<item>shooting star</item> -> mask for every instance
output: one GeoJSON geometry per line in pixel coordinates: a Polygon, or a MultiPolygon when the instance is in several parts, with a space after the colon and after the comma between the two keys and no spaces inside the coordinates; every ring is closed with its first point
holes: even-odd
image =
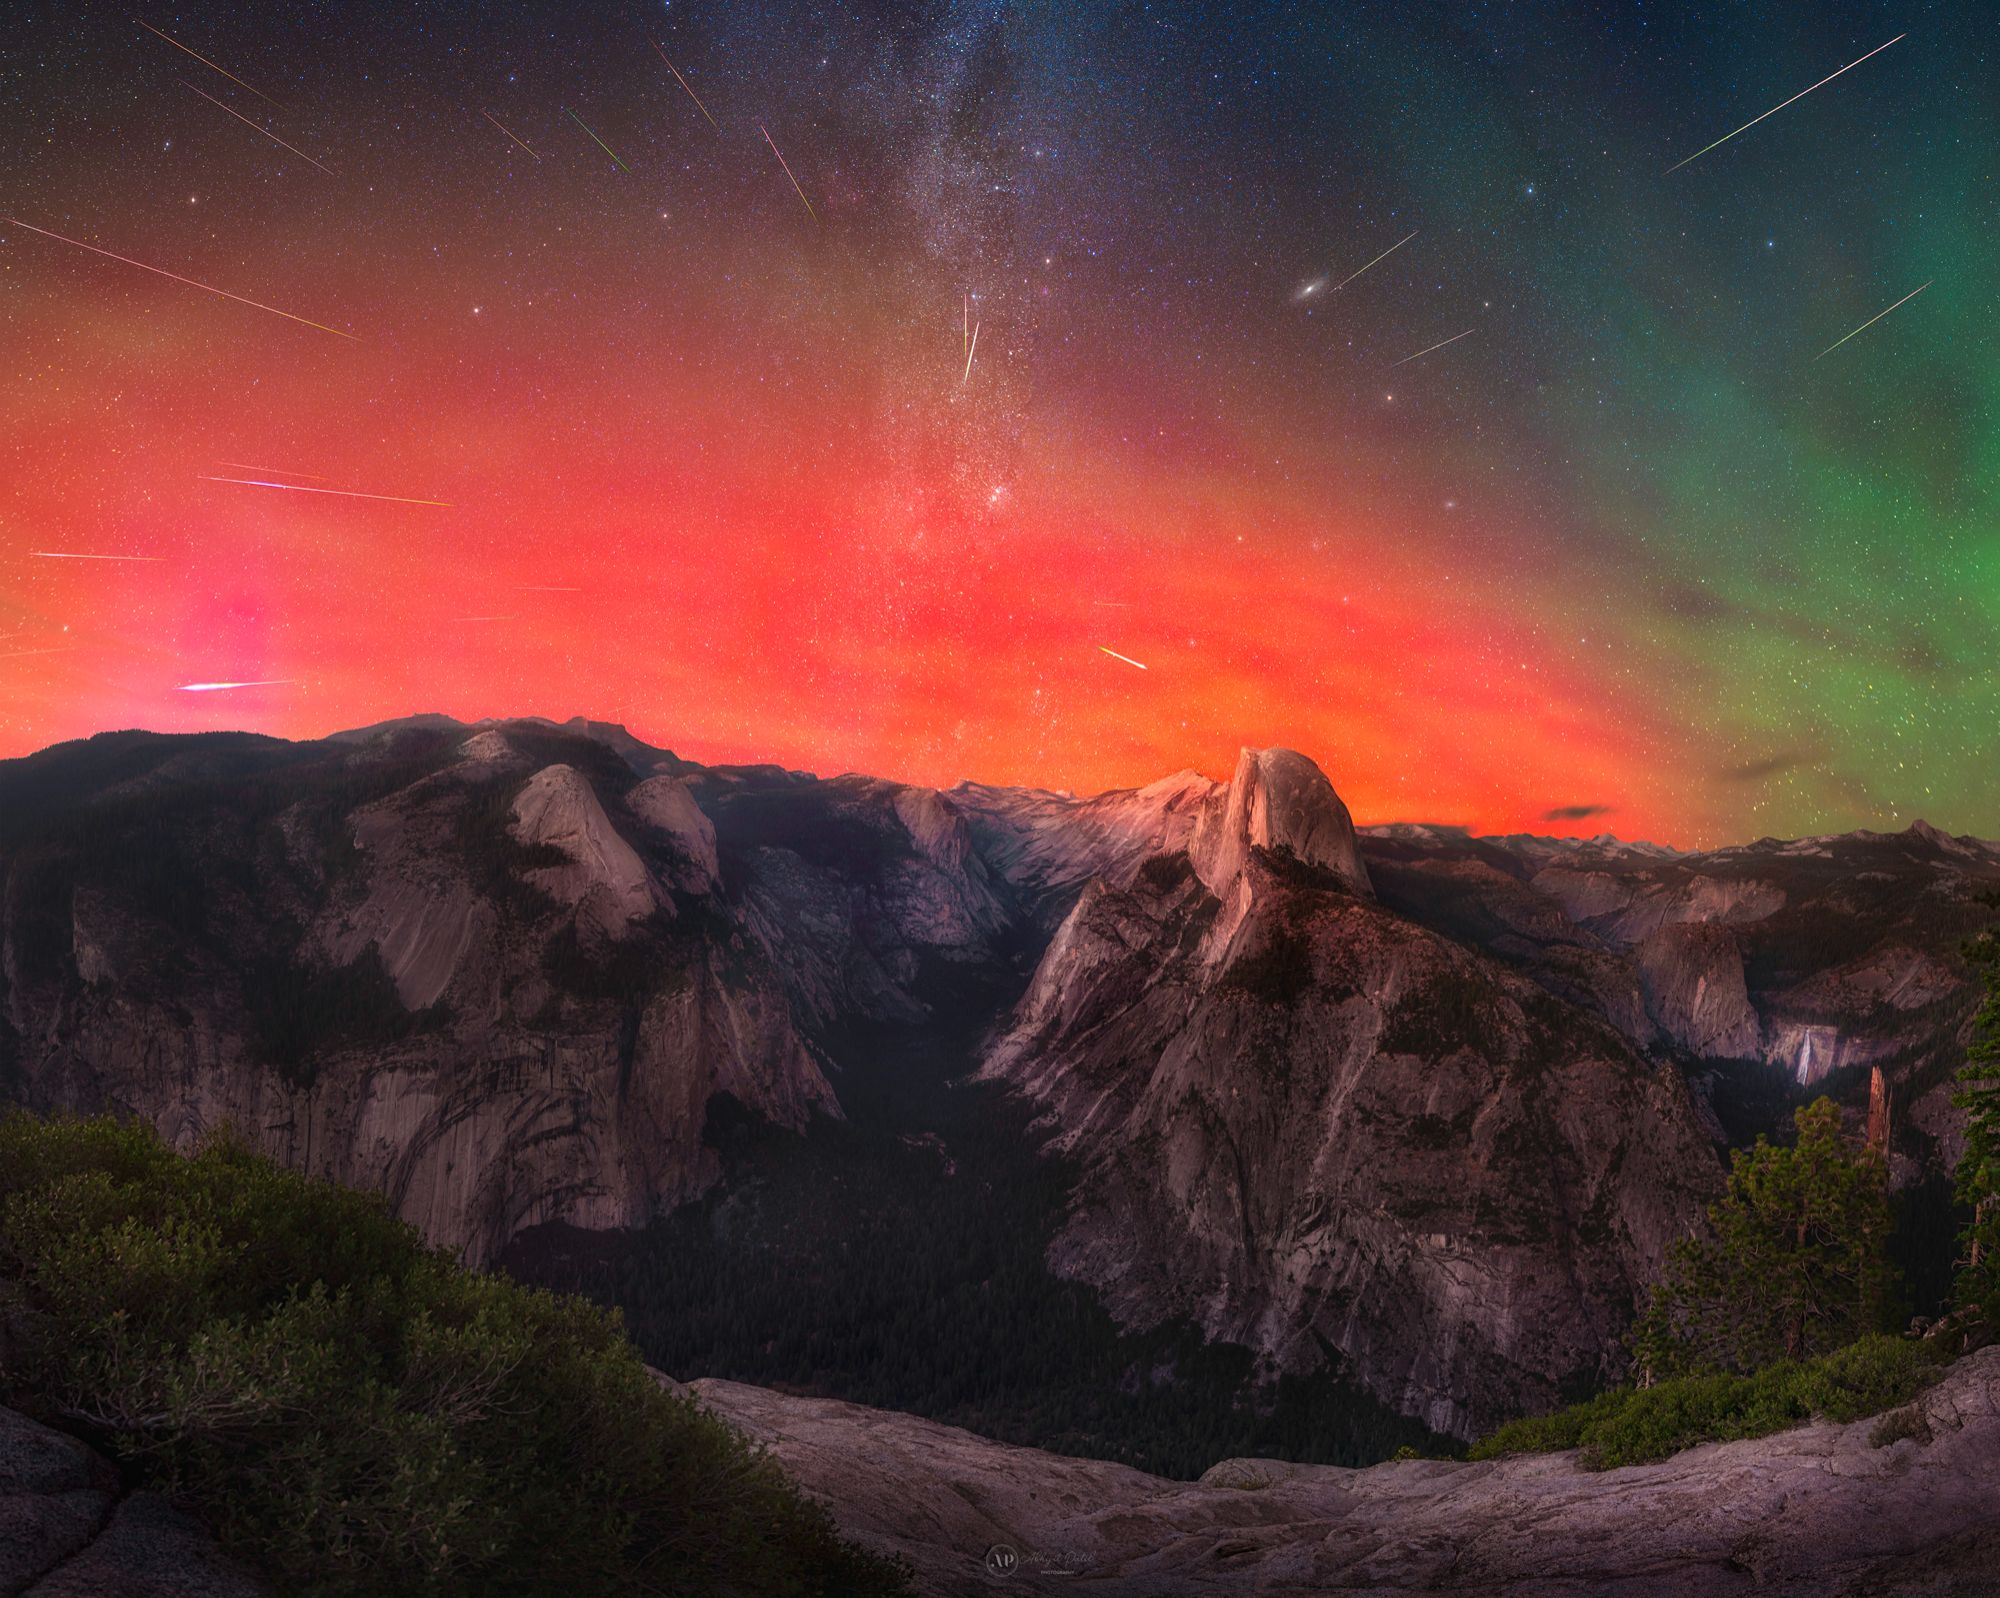
{"type": "Polygon", "coordinates": [[[1906,33],[1900,34],[1767,111],[1667,169],[1669,175],[1793,103],[1906,37],[1906,33]]]}
{"type": "Polygon", "coordinates": [[[262,92],[176,40],[167,34],[140,19],[135,18],[139,25],[205,65],[276,107],[278,103],[262,92]]]}
{"type": "Polygon", "coordinates": [[[663,48],[656,41],[652,41],[655,49],[678,82],[713,128],[719,133],[719,126],[702,102],[672,62],[665,56],[663,48]]]}
{"type": "Polygon", "coordinates": [[[66,652],[74,652],[78,646],[54,646],[42,648],[10,651],[0,654],[0,659],[24,658],[34,656],[40,656],[66,652]]]}
{"type": "Polygon", "coordinates": [[[1921,293],[1932,284],[1930,280],[1848,333],[1813,358],[1815,362],[1834,350],[1921,293]]]}
{"type": "MultiPolygon", "coordinates": [[[[1401,239],[1353,273],[1331,287],[1335,292],[1353,281],[1417,236],[1417,230],[1401,239]]],[[[1315,290],[1316,285],[1309,285],[1300,297],[1315,290]]]]}
{"type": "Polygon", "coordinates": [[[449,502],[317,487],[259,479],[243,479],[197,474],[197,480],[346,497],[352,497],[397,503],[450,508],[449,502]]]}
{"type": "Polygon", "coordinates": [[[0,217],[0,221],[155,274],[218,296],[268,312],[353,342],[360,342],[356,336],[311,320],[183,276],[26,223],[12,217],[0,217]]]}
{"type": "Polygon", "coordinates": [[[165,558],[144,555],[30,551],[31,557],[38,558],[132,562],[157,562],[165,558]]]}
{"type": "Polygon", "coordinates": [[[817,214],[766,128],[760,123],[759,128],[798,195],[812,217],[817,222],[817,214]]]}
{"type": "Polygon", "coordinates": [[[521,139],[514,135],[490,113],[482,109],[481,114],[510,140],[529,154],[539,162],[542,158],[521,139]]]}
{"type": "Polygon", "coordinates": [[[251,464],[224,460],[215,463],[232,469],[256,471],[266,476],[280,476],[301,478],[314,482],[325,482],[326,478],[319,475],[293,471],[287,469],[269,468],[251,464]]]}
{"type": "Polygon", "coordinates": [[[177,685],[176,691],[194,693],[217,692],[296,683],[299,679],[265,679],[265,680],[208,682],[177,685]]]}
{"type": "Polygon", "coordinates": [[[1101,652],[1113,658],[1143,671],[1149,670],[1144,664],[1105,646],[1098,646],[1101,652]]]}
{"type": "Polygon", "coordinates": [[[1391,368],[1413,361],[1470,335],[1477,328],[1469,328],[1460,333],[1391,363],[1391,368]]]}
{"type": "Polygon", "coordinates": [[[1131,608],[1132,602],[1124,602],[1106,601],[1099,599],[1094,599],[1090,602],[1095,606],[1110,608],[1131,608]]]}
{"type": "Polygon", "coordinates": [[[332,170],[218,99],[185,80],[177,80],[185,87],[233,117],[330,176],[334,175],[332,170]]]}
{"type": "Polygon", "coordinates": [[[973,326],[970,342],[967,348],[965,369],[962,378],[962,386],[969,382],[969,377],[976,351],[977,340],[982,323],[976,322],[973,326]]]}
{"type": "Polygon", "coordinates": [[[598,144],[620,169],[629,173],[630,169],[614,151],[572,110],[564,109],[568,113],[594,142],[598,144]]]}

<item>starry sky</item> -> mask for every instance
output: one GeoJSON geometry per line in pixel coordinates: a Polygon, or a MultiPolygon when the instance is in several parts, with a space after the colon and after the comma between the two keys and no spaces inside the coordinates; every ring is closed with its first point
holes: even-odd
{"type": "Polygon", "coordinates": [[[2000,275],[2000,15],[1987,2],[1111,4],[904,0],[112,7],[32,1],[0,43],[0,756],[111,727],[246,728],[299,737],[411,712],[605,717],[691,758],[1096,790],[1191,767],[1226,776],[1240,744],[1286,744],[1319,759],[1361,822],[1403,819],[1701,845],[1913,821],[2000,835],[2000,275]],[[1878,53],[1675,171],[1676,163],[1866,53],[1878,53]]]}

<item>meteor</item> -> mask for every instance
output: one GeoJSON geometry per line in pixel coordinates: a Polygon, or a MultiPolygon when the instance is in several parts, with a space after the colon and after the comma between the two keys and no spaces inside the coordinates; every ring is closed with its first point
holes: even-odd
{"type": "Polygon", "coordinates": [[[1101,652],[1113,658],[1143,671],[1150,669],[1143,664],[1106,646],[1098,646],[1101,652]]]}
{"type": "Polygon", "coordinates": [[[77,646],[55,646],[51,647],[11,651],[0,653],[0,659],[21,658],[67,652],[74,652],[77,646]]]}
{"type": "MultiPolygon", "coordinates": [[[[1417,236],[1417,230],[1412,232],[1348,276],[1332,286],[1333,290],[1338,290],[1354,280],[1417,236]]],[[[1299,298],[1316,290],[1317,284],[1308,286],[1299,298]]]]}
{"type": "Polygon", "coordinates": [[[817,214],[766,128],[760,123],[759,128],[802,202],[817,223],[817,214]]]}
{"type": "Polygon", "coordinates": [[[535,152],[522,140],[516,136],[488,112],[482,108],[481,114],[510,140],[529,154],[539,162],[542,158],[535,152]]]}
{"type": "Polygon", "coordinates": [[[684,78],[665,55],[662,47],[656,41],[652,41],[656,51],[680,85],[694,102],[713,128],[719,133],[720,129],[715,120],[684,78]]]}
{"type": "Polygon", "coordinates": [[[572,110],[564,109],[568,113],[594,142],[598,144],[620,169],[629,173],[630,169],[615,152],[572,110]]]}
{"type": "Polygon", "coordinates": [[[132,562],[160,562],[164,557],[123,554],[112,554],[30,551],[33,558],[44,558],[74,560],[125,561],[132,562]]]}
{"type": "Polygon", "coordinates": [[[246,486],[252,486],[346,497],[354,497],[388,502],[450,508],[449,502],[317,487],[257,479],[243,479],[197,474],[197,480],[246,486]]]}
{"type": "Polygon", "coordinates": [[[181,44],[169,35],[142,20],[135,18],[139,25],[223,76],[276,107],[277,102],[200,54],[181,44]]]}
{"type": "Polygon", "coordinates": [[[969,381],[969,377],[976,351],[977,338],[981,327],[984,323],[975,323],[972,330],[971,340],[967,348],[966,364],[962,378],[962,386],[969,381]]]}
{"type": "Polygon", "coordinates": [[[1667,169],[1669,175],[1786,107],[1906,37],[1906,33],[1898,35],[1767,111],[1667,169]]]}
{"type": "Polygon", "coordinates": [[[1848,333],[1813,358],[1814,362],[1830,353],[1852,338],[1928,288],[1934,280],[1930,280],[1848,333]]]}
{"type": "Polygon", "coordinates": [[[1460,333],[1408,356],[1391,363],[1391,367],[1400,366],[1451,344],[1477,330],[1467,329],[1460,333]]]}
{"type": "Polygon", "coordinates": [[[274,468],[268,468],[256,465],[225,460],[215,463],[232,469],[256,471],[267,476],[281,476],[301,478],[314,482],[325,482],[325,478],[319,475],[274,468]]]}
{"type": "Polygon", "coordinates": [[[201,90],[185,80],[177,80],[186,88],[304,160],[330,176],[334,175],[330,169],[260,125],[239,113],[225,103],[201,90]]]}
{"type": "Polygon", "coordinates": [[[266,680],[210,682],[177,685],[176,691],[195,693],[216,692],[296,683],[299,679],[264,679],[266,680]]]}
{"type": "Polygon", "coordinates": [[[224,298],[262,310],[353,342],[360,342],[356,336],[192,279],[26,223],[14,218],[0,216],[0,221],[146,271],[224,298]]]}

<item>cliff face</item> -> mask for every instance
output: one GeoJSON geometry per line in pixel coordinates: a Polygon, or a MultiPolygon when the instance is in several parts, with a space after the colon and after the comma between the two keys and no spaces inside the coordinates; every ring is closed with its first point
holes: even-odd
{"type": "Polygon", "coordinates": [[[1640,1048],[1675,1057],[1698,1075],[1726,1061],[1768,1081],[1824,1090],[1858,1104],[1871,1068],[1882,1067],[1893,1100],[1906,1107],[1894,1164],[1900,1180],[1957,1157],[1949,1088],[1977,998],[1958,946],[1991,918],[1980,896],[2000,887],[2000,845],[1944,835],[1920,822],[1901,833],[1774,840],[1694,855],[1603,839],[1469,838],[1448,829],[1398,826],[1365,830],[1360,849],[1380,894],[1395,909],[1516,967],[1553,992],[1604,1016],[1640,1048]]]}
{"type": "Polygon", "coordinates": [[[1717,1162],[1679,1077],[1638,1060],[1615,1032],[1469,951],[1372,903],[1345,812],[1322,775],[1288,752],[1246,752],[1231,791],[1214,796],[1192,834],[1197,853],[1154,856],[1125,888],[1090,887],[1056,933],[1016,1014],[983,1066],[1041,1101],[1053,1139],[1084,1173],[1052,1261],[1101,1289],[1120,1318],[1143,1326],[1181,1316],[1297,1370],[1334,1351],[1380,1399],[1442,1431],[1467,1434],[1506,1415],[1549,1405],[1564,1382],[1614,1373],[1617,1337],[1672,1238],[1685,1234],[1719,1184],[1717,1162]]]}
{"type": "Polygon", "coordinates": [[[225,1122],[288,1163],[386,1192],[401,1214],[481,1260],[545,1220],[598,1230],[640,1224],[708,1190],[723,1169],[704,1132],[719,1094],[786,1129],[841,1115],[842,1061],[886,1038],[921,1063],[930,1028],[993,1029],[983,1069],[1031,1097],[1082,1177],[1050,1258],[1136,1323],[1181,1315],[1292,1370],[1332,1356],[1388,1403],[1452,1431],[1551,1401],[1565,1380],[1614,1370],[1618,1335],[1666,1240],[1688,1228],[1716,1180],[1704,1095],[1723,1070],[1828,1087],[1859,1107],[1878,1065],[1899,1180],[1956,1155],[1945,1085],[1972,1002],[1956,949],[2000,875],[2000,849],[1921,828],[1687,855],[1613,840],[1479,839],[1420,825],[1357,831],[1325,774],[1290,751],[1245,751],[1227,784],[1188,773],[1097,798],[966,785],[943,793],[855,775],[820,781],[773,767],[699,767],[603,723],[416,718],[304,745],[246,736],[110,735],[0,765],[0,1096],[45,1108],[120,1109],[188,1141],[225,1122]]]}
{"type": "Polygon", "coordinates": [[[1812,1598],[1984,1598],[2000,1548],[1990,1512],[2000,1488],[2000,1348],[1965,1358],[1911,1408],[1916,1435],[1876,1447],[1873,1421],[1815,1425],[1755,1440],[1698,1447],[1656,1464],[1592,1474],[1566,1454],[1476,1463],[1409,1461],[1353,1470],[1258,1459],[1224,1460],[1196,1482],[1166,1481],[1114,1463],[1056,1458],[902,1415],[716,1381],[694,1383],[700,1401],[768,1447],[794,1480],[828,1505],[842,1530],[873,1549],[908,1559],[925,1598],[984,1591],[989,1553],[1004,1550],[1005,1590],[1051,1596],[1084,1590],[1114,1598],[1305,1598],[1325,1594],[1449,1593],[1479,1598],[1604,1594],[1648,1598],[1751,1594],[1812,1598]]]}
{"type": "Polygon", "coordinates": [[[684,802],[644,782],[636,808],[619,791],[630,779],[593,744],[558,739],[560,751],[596,768],[596,785],[573,763],[545,760],[549,734],[533,728],[451,735],[395,733],[258,776],[266,790],[248,802],[233,787],[182,807],[135,796],[96,818],[113,858],[145,861],[136,880],[59,829],[11,859],[5,919],[6,1009],[18,1096],[35,1105],[138,1114],[185,1144],[226,1123],[287,1164],[386,1194],[398,1212],[436,1240],[485,1260],[525,1226],[556,1219],[591,1228],[635,1226],[704,1190],[719,1168],[702,1135],[710,1098],[727,1092],[764,1119],[793,1128],[839,1108],[769,959],[712,894],[714,843],[684,802]]]}

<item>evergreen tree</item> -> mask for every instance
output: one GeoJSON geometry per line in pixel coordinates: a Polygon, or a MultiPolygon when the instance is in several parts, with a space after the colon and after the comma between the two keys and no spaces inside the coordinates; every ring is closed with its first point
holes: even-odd
{"type": "Polygon", "coordinates": [[[1851,1149],[1842,1134],[1839,1107],[1823,1097],[1794,1113],[1798,1136],[1793,1147],[1774,1146],[1761,1137],[1752,1149],[1735,1151],[1726,1194],[1709,1208],[1711,1235],[1675,1244],[1665,1276],[1634,1333],[1633,1344],[1644,1379],[1716,1372],[1750,1372],[1781,1359],[1797,1360],[1824,1354],[1884,1327],[1894,1301],[1895,1273],[1887,1252],[1891,1226],[1883,1157],[1873,1149],[1851,1149]]]}
{"type": "Polygon", "coordinates": [[[2000,938],[1990,931],[1968,944],[1965,954],[1986,984],[1986,1001],[1974,1020],[1973,1035],[1952,1103],[1967,1112],[1966,1144],[1956,1172],[1956,1198],[1973,1213],[1961,1239],[1963,1251],[1956,1291],[1961,1305],[1984,1305],[1990,1315],[2000,1315],[2000,938]]]}

